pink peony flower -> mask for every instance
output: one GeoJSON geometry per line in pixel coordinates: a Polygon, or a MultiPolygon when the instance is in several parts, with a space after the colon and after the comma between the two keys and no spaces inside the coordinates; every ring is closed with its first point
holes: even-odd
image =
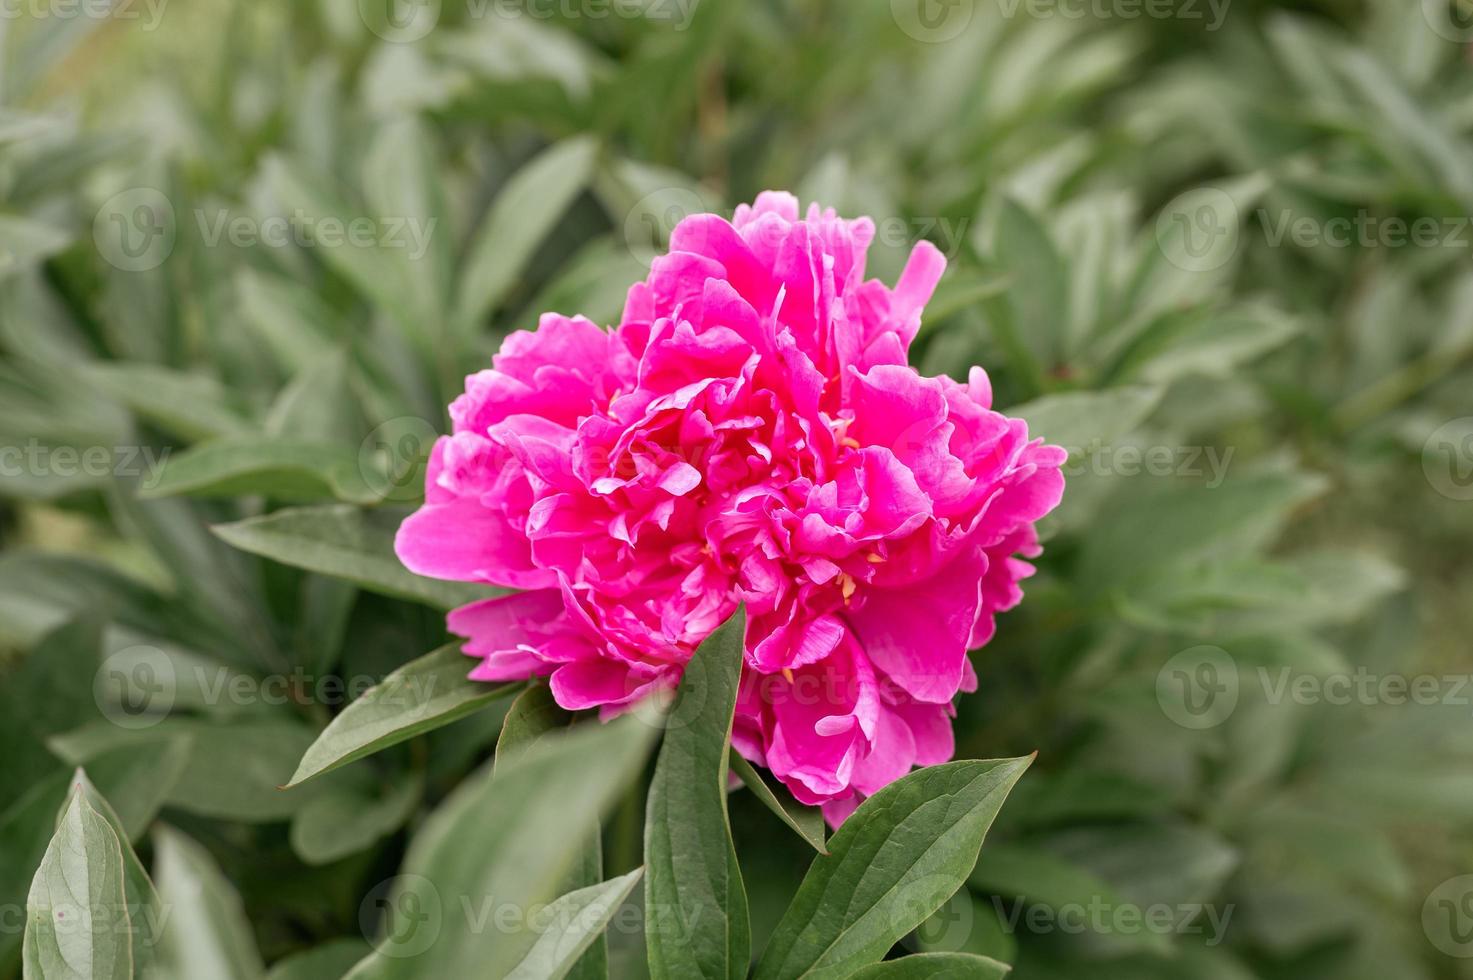
{"type": "Polygon", "coordinates": [[[560,705],[613,716],[656,690],[674,688],[693,649],[743,602],[750,616],[733,744],[837,824],[866,796],[919,765],[938,764],[953,755],[952,698],[977,686],[966,652],[992,638],[996,614],[1017,604],[1039,546],[1033,524],[1061,500],[1064,450],[1029,440],[1026,423],[992,411],[988,377],[974,367],[966,384],[918,375],[906,352],[946,262],[936,248],[920,242],[893,290],[863,275],[874,224],[812,209],[802,221],[795,197],[769,191],[727,220],[706,213],[683,220],[646,281],[632,286],[620,325],[610,333],[584,318],[545,314],[534,332],[514,332],[450,408],[454,431],[432,451],[425,505],[402,525],[395,546],[404,564],[419,574],[523,589],[451,612],[449,627],[480,662],[469,675],[488,682],[546,676],[560,705]]]}

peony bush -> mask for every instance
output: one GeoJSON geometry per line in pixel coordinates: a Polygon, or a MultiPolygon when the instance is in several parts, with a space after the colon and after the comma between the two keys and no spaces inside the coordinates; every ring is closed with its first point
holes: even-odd
{"type": "Polygon", "coordinates": [[[339,3],[196,0],[188,4],[19,4],[0,17],[0,980],[416,980],[420,977],[1135,980],[1454,980],[1473,951],[1467,716],[1473,275],[1466,264],[1473,153],[1464,22],[1444,3],[1164,5],[1135,10],[973,2],[339,3]]]}

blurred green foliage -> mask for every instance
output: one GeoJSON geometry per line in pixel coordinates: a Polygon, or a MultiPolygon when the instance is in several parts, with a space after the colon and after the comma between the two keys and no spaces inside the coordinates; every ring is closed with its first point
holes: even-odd
{"type": "MultiPolygon", "coordinates": [[[[423,456],[465,374],[486,364],[502,337],[550,308],[610,322],[676,219],[781,188],[879,223],[871,273],[892,281],[916,238],[936,241],[952,262],[912,356],[928,374],[986,366],[1003,406],[1076,454],[1030,595],[975,660],[982,690],[959,701],[958,759],[1041,754],[1000,815],[968,887],[902,947],[980,952],[1014,964],[1015,978],[1350,979],[1469,977],[1473,801],[1473,564],[1473,46],[1457,0],[1178,1],[702,0],[374,3],[343,0],[135,0],[106,21],[36,2],[1,21],[0,212],[0,645],[0,908],[21,908],[66,792],[69,767],[82,762],[160,882],[221,895],[192,924],[248,977],[285,958],[300,975],[337,976],[362,954],[374,888],[394,874],[423,819],[495,745],[504,702],[282,794],[305,749],[350,696],[445,641],[441,613],[466,593],[402,573],[387,545],[394,523],[417,498],[423,456]],[[167,717],[130,712],[139,685],[166,693],[167,717]],[[139,841],[160,813],[173,829],[139,841]],[[1159,928],[1130,918],[1165,907],[1159,928]]],[[[759,952],[800,881],[808,846],[748,793],[736,794],[732,818],[759,952]]],[[[612,878],[640,864],[643,784],[604,823],[605,872],[612,878]]],[[[643,939],[610,931],[611,975],[641,976],[643,939]]],[[[19,970],[21,933],[13,916],[0,926],[0,973],[19,970]]]]}

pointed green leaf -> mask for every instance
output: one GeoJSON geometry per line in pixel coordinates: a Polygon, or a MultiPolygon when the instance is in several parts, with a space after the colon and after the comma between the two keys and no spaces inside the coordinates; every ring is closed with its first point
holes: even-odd
{"type": "Polygon", "coordinates": [[[976,862],[985,834],[1010,790],[1031,762],[1031,758],[956,762],[914,771],[867,799],[829,840],[829,856],[816,858],[767,947],[755,973],[758,980],[795,977],[840,979],[885,955],[892,945],[935,912],[965,881],[976,862]]]}
{"type": "Polygon", "coordinates": [[[357,455],[335,445],[291,441],[269,436],[228,438],[201,443],[169,459],[155,481],[142,487],[139,495],[147,499],[184,495],[200,497],[231,497],[256,494],[292,503],[335,499],[350,503],[373,504],[380,499],[360,474],[357,455]]]}
{"type": "Polygon", "coordinates": [[[398,217],[365,215],[345,202],[330,183],[294,161],[276,155],[266,161],[263,171],[267,184],[280,202],[284,213],[301,216],[301,230],[310,236],[317,229],[345,227],[366,221],[376,230],[370,242],[351,236],[336,236],[331,240],[316,240],[313,251],[329,266],[379,308],[390,315],[427,350],[432,349],[432,340],[424,333],[427,328],[415,310],[403,270],[379,240],[389,229],[389,219],[398,217]]]}
{"type": "Polygon", "coordinates": [[[589,138],[579,137],[557,144],[533,159],[506,183],[491,206],[469,250],[460,275],[456,321],[469,332],[502,301],[518,281],[536,249],[591,178],[598,145],[589,138]]]}
{"type": "Polygon", "coordinates": [[[419,829],[384,907],[387,913],[376,952],[349,973],[355,980],[433,977],[505,977],[536,943],[532,934],[508,927],[510,923],[527,921],[541,904],[550,901],[583,850],[582,832],[590,818],[601,815],[642,769],[656,730],[637,717],[625,717],[605,726],[591,726],[546,738],[510,759],[492,776],[489,766],[460,786],[419,829]]]}
{"type": "Polygon", "coordinates": [[[267,976],[267,980],[333,980],[349,972],[370,950],[362,939],[337,939],[289,956],[274,963],[267,976]]]}
{"type": "Polygon", "coordinates": [[[317,507],[283,509],[264,516],[212,527],[215,534],[236,548],[285,564],[349,581],[375,593],[427,603],[438,608],[449,609],[496,595],[492,587],[458,582],[446,582],[419,576],[405,569],[394,553],[394,535],[403,514],[380,509],[364,511],[346,504],[317,507]]]}
{"type": "Polygon", "coordinates": [[[645,832],[646,882],[646,938],[651,975],[655,978],[745,978],[750,964],[750,930],[746,895],[734,847],[726,805],[729,745],[743,655],[746,615],[741,608],[702,643],[687,665],[671,712],[648,797],[645,832]]]}
{"type": "Polygon", "coordinates": [[[850,975],[849,980],[1000,980],[1011,971],[1008,965],[986,957],[960,953],[932,953],[906,956],[899,959],[870,965],[850,975]]]}
{"type": "Polygon", "coordinates": [[[509,707],[496,745],[495,762],[498,766],[517,753],[526,749],[549,733],[569,727],[572,715],[557,705],[549,685],[540,683],[530,686],[516,697],[509,707]]]}
{"type": "Polygon", "coordinates": [[[28,980],[130,980],[134,964],[125,885],[125,869],[120,840],[108,821],[88,803],[85,792],[74,789],[56,833],[33,880],[27,903],[27,917],[23,943],[24,970],[28,980]]]}
{"type": "Polygon", "coordinates": [[[160,899],[169,914],[158,949],[157,980],[257,980],[264,975],[264,967],[238,895],[210,854],[199,844],[175,830],[162,826],[155,834],[156,873],[160,899]]]}
{"type": "Polygon", "coordinates": [[[249,423],[229,404],[227,390],[212,377],[173,370],[150,364],[115,362],[87,366],[85,377],[102,392],[122,402],[127,408],[170,432],[189,440],[244,433],[250,429],[249,423]]]}
{"type": "Polygon", "coordinates": [[[1040,438],[1078,454],[1102,445],[1109,445],[1144,422],[1162,398],[1162,388],[1134,386],[1095,392],[1074,392],[1043,397],[1009,409],[1009,413],[1028,422],[1030,438],[1040,438]]]}
{"type": "Polygon", "coordinates": [[[549,906],[542,917],[547,924],[526,956],[507,976],[507,980],[561,980],[569,974],[584,952],[600,937],[619,907],[633,890],[643,873],[642,867],[629,874],[571,892],[549,906]]]}
{"type": "Polygon", "coordinates": [[[366,849],[404,825],[421,799],[424,778],[412,773],[398,775],[390,785],[376,794],[369,789],[356,785],[331,786],[302,807],[293,818],[290,830],[290,842],[293,852],[307,864],[317,865],[326,864],[366,849]]]}
{"type": "Polygon", "coordinates": [[[807,806],[800,803],[784,790],[775,790],[770,787],[755,767],[733,749],[730,755],[730,764],[745,786],[777,816],[820,854],[826,854],[824,819],[820,808],[807,806]]]}
{"type": "MultiPolygon", "coordinates": [[[[573,716],[557,704],[548,684],[534,684],[519,695],[508,709],[496,746],[494,766],[497,772],[512,759],[551,734],[567,730],[573,716]]],[[[580,857],[558,888],[559,893],[580,891],[603,882],[603,856],[600,824],[595,819],[582,832],[585,843],[580,857]]],[[[592,935],[581,958],[571,965],[569,975],[578,980],[601,980],[608,975],[607,945],[601,931],[592,935]]]]}
{"type": "MultiPolygon", "coordinates": [[[[116,811],[91,782],[84,770],[79,767],[72,778],[72,795],[81,795],[94,810],[104,818],[117,836],[124,863],[124,887],[128,920],[130,927],[135,976],[147,976],[155,961],[157,947],[166,918],[153,882],[130,843],[130,839],[116,811]]],[[[188,747],[176,739],[167,744],[172,749],[188,747]]],[[[58,816],[58,831],[68,812],[65,806],[58,816]]],[[[161,796],[171,783],[158,792],[161,796]]]]}
{"type": "Polygon", "coordinates": [[[339,713],[306,752],[288,786],[293,786],[418,735],[449,724],[520,688],[517,684],[497,685],[467,679],[471,663],[457,643],[444,646],[396,670],[339,713]]]}

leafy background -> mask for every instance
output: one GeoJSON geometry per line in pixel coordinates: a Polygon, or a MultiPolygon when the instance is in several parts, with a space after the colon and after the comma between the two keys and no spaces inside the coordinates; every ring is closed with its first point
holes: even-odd
{"type": "MultiPolygon", "coordinates": [[[[443,703],[413,720],[456,720],[282,792],[326,724],[374,681],[446,643],[441,614],[467,590],[410,577],[393,563],[388,535],[416,497],[420,460],[463,376],[547,308],[610,322],[674,219],[780,187],[880,222],[871,272],[892,281],[913,239],[932,238],[953,261],[913,355],[929,374],[987,366],[999,401],[1077,454],[1030,597],[975,659],[983,687],[958,705],[958,759],[1040,755],[999,815],[966,886],[896,950],[984,953],[1031,978],[1405,978],[1466,976],[1473,902],[1454,879],[1473,871],[1470,668],[1473,429],[1473,73],[1455,5],[1401,0],[1231,0],[1220,21],[1202,0],[1152,7],[959,0],[943,3],[764,0],[629,4],[430,4],[398,28],[370,1],[139,0],[105,21],[43,6],[6,20],[0,124],[0,446],[12,446],[0,487],[0,909],[0,972],[19,975],[26,899],[54,828],[112,825],[184,917],[169,967],[188,977],[339,976],[366,953],[395,874],[430,857],[449,826],[467,829],[448,870],[492,860],[530,820],[602,813],[602,871],[637,912],[649,781],[637,726],[582,735],[627,762],[584,776],[564,743],[546,751],[564,801],[546,813],[488,791],[483,768],[496,746],[568,722],[545,703],[518,702],[455,688],[453,654],[443,703]],[[1088,907],[1199,909],[1180,929],[1049,927],[1046,912],[1088,907]],[[1316,697],[1359,669],[1374,680],[1432,678],[1432,697],[1316,697]],[[85,764],[96,809],[65,801],[74,765],[85,764]],[[1393,222],[1433,221],[1436,241],[1397,244],[1393,222]],[[1315,239],[1338,217],[1371,229],[1344,245],[1315,239]],[[501,820],[463,820],[469,792],[485,794],[501,820]],[[1199,928],[1205,908],[1231,917],[1224,935],[1199,928]],[[335,244],[333,229],[364,228],[370,243],[335,244]],[[1311,695],[1274,695],[1286,677],[1311,695]]],[[[733,793],[730,821],[760,953],[814,852],[751,792],[733,793]]],[[[637,919],[607,932],[610,975],[644,976],[646,953],[637,919]]]]}

